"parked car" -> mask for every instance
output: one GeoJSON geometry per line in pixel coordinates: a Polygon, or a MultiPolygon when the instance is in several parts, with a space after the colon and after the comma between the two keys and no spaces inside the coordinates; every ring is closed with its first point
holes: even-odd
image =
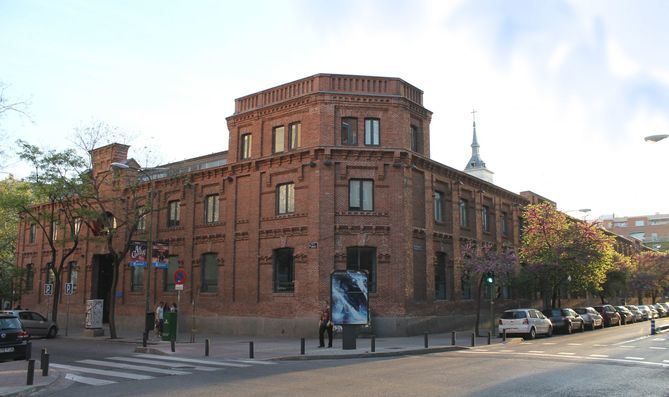
{"type": "Polygon", "coordinates": [[[621,325],[621,318],[620,316],[612,305],[607,304],[605,305],[601,305],[593,306],[594,309],[603,317],[604,321],[605,326],[621,325]]]}
{"type": "Polygon", "coordinates": [[[657,303],[653,305],[653,307],[658,313],[659,317],[666,317],[667,315],[667,310],[661,304],[657,303]]]}
{"type": "Polygon", "coordinates": [[[572,332],[577,330],[582,332],[585,328],[585,323],[578,313],[569,308],[557,308],[555,309],[547,309],[542,311],[543,314],[548,317],[553,325],[555,331],[560,330],[570,335],[572,332]]]}
{"type": "Polygon", "coordinates": [[[501,336],[504,331],[508,334],[526,334],[530,339],[534,339],[538,334],[544,334],[551,337],[553,330],[553,326],[550,320],[539,311],[535,309],[511,309],[504,312],[499,320],[498,331],[501,336]]]}
{"type": "Polygon", "coordinates": [[[659,314],[657,310],[651,305],[645,305],[648,307],[652,314],[652,318],[659,318],[659,314]]]}
{"type": "Polygon", "coordinates": [[[0,314],[0,360],[13,359],[27,359],[29,334],[24,330],[20,321],[17,316],[10,314],[0,314]]]}
{"type": "Polygon", "coordinates": [[[637,305],[638,310],[640,310],[643,314],[644,316],[644,320],[649,320],[653,318],[653,314],[649,307],[645,305],[637,305]]]}
{"type": "Polygon", "coordinates": [[[593,330],[596,328],[603,328],[603,318],[594,308],[590,307],[578,307],[573,310],[580,315],[584,322],[585,326],[593,330]]]}
{"type": "Polygon", "coordinates": [[[621,317],[622,324],[634,323],[636,318],[635,316],[627,307],[623,306],[615,306],[615,309],[621,317]]]}
{"type": "Polygon", "coordinates": [[[625,307],[632,312],[635,317],[635,322],[647,320],[648,318],[644,316],[644,313],[643,313],[639,310],[637,306],[633,305],[626,305],[625,307]]]}
{"type": "Polygon", "coordinates": [[[43,336],[48,338],[52,338],[56,336],[58,331],[58,328],[55,322],[47,319],[37,312],[26,310],[5,310],[0,313],[7,314],[11,314],[17,316],[20,320],[25,330],[32,336],[43,336]]]}

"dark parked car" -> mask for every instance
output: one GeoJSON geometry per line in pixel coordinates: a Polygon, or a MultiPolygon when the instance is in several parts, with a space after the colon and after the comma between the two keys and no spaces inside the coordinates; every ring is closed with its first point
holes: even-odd
{"type": "Polygon", "coordinates": [[[591,307],[578,307],[573,310],[580,315],[584,322],[586,327],[592,330],[596,328],[603,328],[604,324],[603,321],[603,317],[596,311],[591,307]]]}
{"type": "Polygon", "coordinates": [[[635,318],[635,322],[647,320],[648,318],[644,316],[644,313],[639,310],[637,306],[633,305],[626,305],[627,309],[634,314],[635,318]]]}
{"type": "Polygon", "coordinates": [[[604,305],[592,306],[604,319],[604,325],[606,326],[621,325],[621,317],[612,305],[604,305]]]}
{"type": "Polygon", "coordinates": [[[16,316],[8,314],[0,314],[0,360],[13,359],[27,359],[29,334],[23,329],[20,321],[16,316]]]}
{"type": "Polygon", "coordinates": [[[615,308],[618,313],[621,317],[622,324],[634,323],[636,318],[634,314],[626,307],[624,306],[615,306],[615,308]]]}
{"type": "Polygon", "coordinates": [[[558,308],[556,309],[547,309],[542,311],[543,314],[550,319],[556,331],[561,330],[568,334],[572,333],[572,331],[584,331],[586,325],[580,315],[570,308],[558,308]]]}

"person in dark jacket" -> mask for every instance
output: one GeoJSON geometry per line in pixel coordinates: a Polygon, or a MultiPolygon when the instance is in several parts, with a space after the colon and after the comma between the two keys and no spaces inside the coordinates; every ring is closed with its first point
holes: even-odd
{"type": "Polygon", "coordinates": [[[326,330],[328,334],[328,348],[332,348],[333,334],[333,324],[331,320],[330,311],[329,306],[326,305],[326,308],[322,311],[319,322],[319,348],[325,348],[324,339],[324,334],[326,330]]]}

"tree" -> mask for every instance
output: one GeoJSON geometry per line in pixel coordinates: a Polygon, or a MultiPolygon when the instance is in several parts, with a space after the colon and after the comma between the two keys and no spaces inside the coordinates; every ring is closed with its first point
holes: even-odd
{"type": "Polygon", "coordinates": [[[85,194],[88,178],[83,171],[83,160],[72,150],[57,151],[41,149],[24,141],[17,141],[20,149],[18,154],[21,159],[29,163],[33,169],[27,180],[34,197],[30,200],[25,196],[17,196],[7,204],[40,230],[50,249],[50,260],[45,271],[53,277],[54,289],[51,319],[57,321],[59,304],[62,291],[62,273],[69,258],[75,251],[79,243],[79,233],[84,209],[80,204],[80,197],[85,194]],[[63,230],[65,235],[59,236],[59,230],[63,230]]]}
{"type": "Polygon", "coordinates": [[[514,273],[516,261],[516,256],[513,250],[505,247],[500,249],[493,244],[485,242],[478,245],[471,241],[467,241],[463,246],[461,251],[463,270],[477,286],[477,306],[475,328],[475,333],[479,335],[481,306],[483,295],[484,282],[486,276],[492,277],[493,281],[489,282],[491,290],[491,298],[496,293],[492,290],[494,282],[501,285],[508,281],[514,273]]]}
{"type": "Polygon", "coordinates": [[[626,299],[628,295],[628,286],[637,267],[637,260],[634,258],[614,251],[612,258],[612,266],[606,274],[606,280],[601,286],[599,293],[600,299],[602,304],[608,303],[612,297],[621,297],[622,299],[626,299]]]}
{"type": "Polygon", "coordinates": [[[643,251],[636,255],[637,265],[637,270],[631,275],[630,286],[637,291],[639,302],[641,304],[646,293],[649,293],[654,304],[661,289],[665,287],[669,282],[669,254],[654,251],[643,251]]]}
{"type": "Polygon", "coordinates": [[[556,209],[553,205],[545,203],[526,206],[523,213],[524,227],[521,247],[519,251],[521,260],[527,265],[527,269],[536,274],[539,280],[545,307],[555,308],[559,303],[560,290],[566,286],[574,290],[594,289],[599,290],[606,277],[606,272],[612,267],[613,249],[613,238],[605,234],[597,225],[570,218],[556,209]]]}

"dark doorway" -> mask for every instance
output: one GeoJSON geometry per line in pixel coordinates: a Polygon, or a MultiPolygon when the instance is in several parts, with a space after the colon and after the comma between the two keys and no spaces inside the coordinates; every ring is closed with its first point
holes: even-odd
{"type": "Polygon", "coordinates": [[[103,323],[109,323],[109,302],[111,297],[111,293],[113,277],[113,262],[110,255],[94,255],[92,263],[93,267],[92,274],[91,299],[103,299],[103,323]]]}

